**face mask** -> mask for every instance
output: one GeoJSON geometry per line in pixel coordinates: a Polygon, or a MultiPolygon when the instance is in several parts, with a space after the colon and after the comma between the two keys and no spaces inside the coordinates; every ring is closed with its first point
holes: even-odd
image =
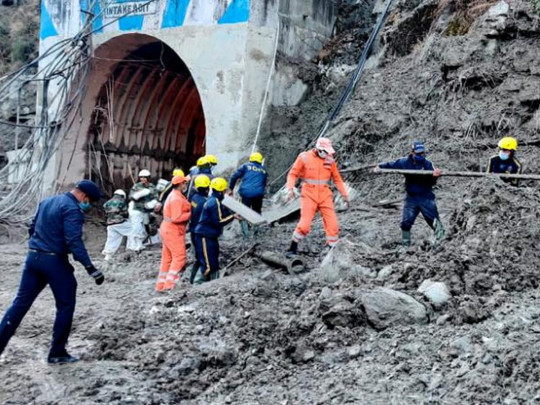
{"type": "Polygon", "coordinates": [[[88,202],[80,202],[79,204],[79,208],[84,212],[86,213],[90,211],[91,207],[91,204],[88,202]]]}
{"type": "Polygon", "coordinates": [[[328,154],[327,152],[323,150],[317,149],[317,152],[318,156],[324,159],[325,158],[329,155],[328,154]]]}
{"type": "Polygon", "coordinates": [[[423,163],[425,160],[425,156],[423,155],[415,155],[414,158],[415,161],[419,163],[423,163]]]}
{"type": "Polygon", "coordinates": [[[510,154],[502,151],[500,151],[499,154],[500,159],[504,161],[509,159],[510,154]]]}

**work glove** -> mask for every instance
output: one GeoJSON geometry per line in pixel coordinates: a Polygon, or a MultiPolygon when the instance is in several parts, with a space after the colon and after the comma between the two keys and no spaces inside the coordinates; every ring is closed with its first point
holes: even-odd
{"type": "Polygon", "coordinates": [[[92,265],[86,267],[86,270],[89,275],[93,278],[94,278],[96,285],[101,285],[104,281],[105,279],[103,273],[92,265]]]}

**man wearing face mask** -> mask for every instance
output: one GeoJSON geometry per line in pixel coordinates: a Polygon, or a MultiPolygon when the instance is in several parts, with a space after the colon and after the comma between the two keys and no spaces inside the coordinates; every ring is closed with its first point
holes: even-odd
{"type": "Polygon", "coordinates": [[[44,288],[49,284],[55,299],[57,311],[53,329],[52,343],[47,362],[55,364],[74,362],[78,360],[67,353],[66,346],[71,328],[76,299],[77,282],[73,273],[74,269],[68,258],[68,254],[72,254],[73,258],[84,266],[97,285],[101,285],[104,280],[103,274],[93,266],[82,240],[84,217],[83,212],[88,212],[91,207],[90,202],[100,200],[101,194],[96,184],[88,180],[81,180],[71,192],[47,198],[40,203],[36,214],[29,228],[29,250],[23,270],[22,277],[17,295],[0,324],[0,354],[1,354],[35,299],[44,288]]]}
{"type": "MultiPolygon", "coordinates": [[[[492,156],[489,160],[487,170],[488,173],[497,173],[520,174],[522,173],[522,165],[515,155],[516,153],[518,144],[516,139],[512,137],[504,137],[499,141],[498,146],[500,150],[498,155],[492,156]]],[[[515,186],[519,185],[519,179],[507,179],[503,178],[502,180],[515,186]]]]}
{"type": "Polygon", "coordinates": [[[416,170],[426,170],[433,171],[433,176],[419,175],[405,175],[405,182],[406,194],[401,225],[402,233],[402,241],[405,248],[409,247],[411,243],[411,229],[419,213],[421,212],[428,225],[434,230],[435,236],[434,245],[440,243],[445,235],[445,230],[440,220],[433,191],[433,187],[443,172],[439,169],[434,169],[433,164],[425,158],[425,148],[423,142],[414,142],[410,153],[408,157],[401,158],[393,162],[380,163],[375,169],[375,173],[381,169],[416,170]]]}
{"type": "Polygon", "coordinates": [[[286,187],[288,191],[288,199],[292,199],[294,195],[294,188],[298,179],[301,178],[302,182],[301,195],[301,218],[293,234],[291,243],[287,253],[288,257],[296,255],[299,241],[305,238],[310,231],[312,222],[318,210],[321,214],[326,235],[326,242],[329,249],[338,243],[339,225],[333,202],[333,193],[330,187],[330,183],[332,179],[336,187],[342,195],[348,207],[348,194],[333,156],[335,151],[329,138],[319,138],[314,149],[301,153],[297,158],[287,177],[286,187]]]}

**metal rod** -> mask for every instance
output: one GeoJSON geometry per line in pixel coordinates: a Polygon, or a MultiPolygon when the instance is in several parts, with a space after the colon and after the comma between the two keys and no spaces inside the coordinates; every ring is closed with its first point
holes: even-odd
{"type": "Polygon", "coordinates": [[[253,251],[253,249],[257,247],[258,243],[255,243],[250,247],[239,255],[235,259],[228,263],[221,273],[221,278],[226,276],[225,275],[227,274],[227,270],[234,264],[251,252],[253,251]]]}
{"type": "Polygon", "coordinates": [[[296,257],[292,259],[288,259],[276,253],[268,251],[260,252],[255,251],[254,255],[263,261],[267,263],[286,270],[292,275],[293,275],[301,271],[305,268],[305,263],[300,257],[296,257]]]}
{"type": "MultiPolygon", "coordinates": [[[[452,171],[442,171],[441,176],[456,177],[494,177],[514,179],[535,180],[540,180],[540,175],[534,174],[518,174],[498,173],[476,172],[452,171]]],[[[387,169],[381,169],[377,172],[372,172],[375,174],[392,174],[415,175],[421,175],[432,176],[434,171],[426,170],[409,170],[387,169]]]]}

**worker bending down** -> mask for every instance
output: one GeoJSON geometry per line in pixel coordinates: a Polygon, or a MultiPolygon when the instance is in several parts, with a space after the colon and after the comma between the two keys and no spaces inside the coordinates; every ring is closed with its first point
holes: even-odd
{"type": "Polygon", "coordinates": [[[103,205],[107,218],[107,239],[102,253],[105,257],[105,261],[110,261],[121,245],[123,237],[130,237],[132,230],[132,226],[128,218],[128,209],[126,201],[127,195],[123,190],[119,189],[113,192],[113,197],[103,205]]]}
{"type": "MultiPolygon", "coordinates": [[[[498,155],[492,156],[489,160],[487,170],[488,173],[497,173],[520,174],[522,173],[522,163],[517,159],[516,154],[518,144],[516,139],[511,137],[504,137],[498,142],[499,151],[498,155]]],[[[519,179],[515,178],[513,179],[503,178],[502,180],[515,186],[519,186],[519,179]]]]}
{"type": "Polygon", "coordinates": [[[224,178],[218,177],[212,180],[210,186],[212,192],[203,207],[199,222],[195,229],[195,241],[196,247],[200,261],[200,266],[194,281],[194,283],[198,284],[219,278],[219,244],[218,239],[222,232],[224,226],[231,222],[235,216],[221,203],[224,197],[224,193],[227,188],[227,182],[224,178]]]}
{"type": "Polygon", "coordinates": [[[160,228],[160,232],[162,240],[162,258],[156,288],[157,292],[173,289],[178,281],[180,272],[184,269],[186,262],[186,255],[185,236],[187,224],[191,215],[191,208],[188,201],[182,192],[190,178],[184,176],[183,171],[176,176],[171,181],[173,188],[170,194],[166,199],[163,211],[163,221],[160,228]]]}
{"type": "Polygon", "coordinates": [[[435,246],[444,239],[445,231],[440,219],[433,191],[433,187],[443,172],[439,169],[434,169],[433,164],[425,158],[425,148],[423,142],[414,142],[410,154],[393,162],[380,163],[375,169],[376,172],[382,169],[415,170],[424,170],[433,171],[433,176],[423,175],[405,175],[405,183],[406,193],[401,224],[402,234],[402,243],[405,248],[409,247],[411,243],[411,229],[419,213],[421,212],[428,225],[434,230],[435,236],[433,243],[435,246]]]}
{"type": "Polygon", "coordinates": [[[286,256],[294,256],[297,252],[298,242],[306,237],[310,231],[312,222],[317,211],[321,213],[326,234],[326,240],[327,246],[332,247],[338,242],[339,226],[333,202],[333,193],[330,187],[330,180],[332,180],[339,191],[348,207],[349,199],[345,186],[333,156],[335,152],[330,140],[326,138],[319,138],[313,150],[302,152],[297,158],[287,177],[286,187],[288,191],[288,199],[294,198],[294,188],[298,179],[302,179],[301,197],[301,218],[293,234],[292,240],[286,256]]]}
{"type": "Polygon", "coordinates": [[[207,175],[201,174],[195,179],[194,186],[196,190],[190,201],[191,205],[191,218],[189,224],[189,230],[194,253],[195,253],[195,261],[192,267],[190,277],[190,283],[193,284],[200,265],[201,259],[198,254],[198,250],[196,249],[195,236],[195,229],[199,222],[204,205],[207,200],[211,181],[207,175]]]}

